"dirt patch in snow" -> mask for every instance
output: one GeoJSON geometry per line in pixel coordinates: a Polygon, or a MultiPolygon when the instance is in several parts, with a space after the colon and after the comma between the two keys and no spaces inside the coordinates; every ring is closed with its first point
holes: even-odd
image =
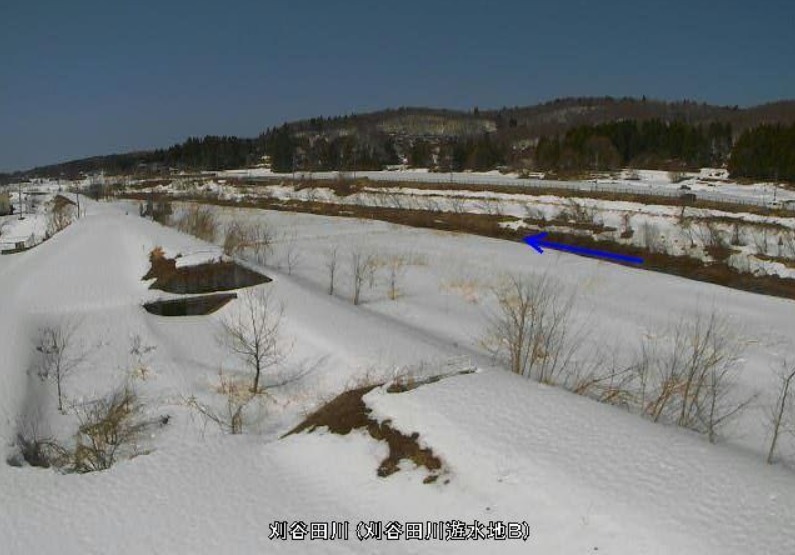
{"type": "Polygon", "coordinates": [[[345,435],[356,429],[366,430],[374,439],[387,442],[389,449],[389,454],[380,464],[377,470],[378,477],[386,477],[400,470],[399,464],[402,459],[412,460],[419,467],[423,465],[429,472],[423,483],[431,483],[436,481],[442,469],[442,461],[428,448],[421,448],[418,442],[419,434],[415,432],[408,436],[390,426],[390,419],[379,422],[370,417],[370,410],[361,397],[382,384],[362,387],[344,392],[307,417],[303,422],[282,437],[307,431],[311,432],[318,428],[327,427],[329,431],[336,434],[345,435]]]}
{"type": "Polygon", "coordinates": [[[172,293],[183,294],[196,294],[232,290],[256,285],[272,281],[269,277],[231,261],[220,260],[191,266],[183,266],[177,267],[176,259],[166,257],[162,249],[156,247],[150,254],[150,269],[142,280],[155,279],[150,288],[172,293]]]}

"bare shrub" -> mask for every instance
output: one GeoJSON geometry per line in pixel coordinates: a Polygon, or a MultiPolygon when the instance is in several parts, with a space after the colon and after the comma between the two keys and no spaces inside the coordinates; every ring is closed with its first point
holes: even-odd
{"type": "Polygon", "coordinates": [[[711,442],[715,442],[719,429],[744,410],[753,399],[737,399],[734,384],[734,379],[740,363],[742,351],[741,344],[725,318],[713,311],[708,314],[698,312],[690,319],[682,319],[673,327],[667,347],[658,350],[655,345],[645,345],[644,350],[646,359],[643,363],[649,379],[644,387],[645,413],[654,421],[668,421],[706,434],[711,442]]]}
{"type": "Polygon", "coordinates": [[[362,287],[366,281],[372,283],[374,277],[376,266],[376,259],[372,254],[363,252],[359,246],[350,253],[351,273],[353,296],[352,301],[354,305],[360,304],[362,287]]]}
{"type": "Polygon", "coordinates": [[[402,209],[406,208],[405,196],[400,193],[396,192],[392,192],[387,194],[388,206],[392,208],[398,209],[402,209]]]}
{"type": "Polygon", "coordinates": [[[546,216],[543,210],[531,204],[527,204],[525,207],[525,218],[535,221],[546,221],[546,216]]]}
{"type": "Polygon", "coordinates": [[[273,231],[269,225],[265,222],[260,221],[251,226],[251,238],[253,242],[250,246],[250,250],[253,254],[254,260],[261,265],[266,265],[268,259],[273,250],[274,235],[273,231]]]}
{"type": "Polygon", "coordinates": [[[735,222],[732,227],[732,237],[730,242],[732,246],[744,246],[745,244],[741,236],[741,230],[739,222],[735,222]]]}
{"type": "Polygon", "coordinates": [[[208,242],[214,242],[217,236],[219,226],[216,218],[212,210],[206,207],[199,205],[192,205],[175,223],[176,228],[185,233],[187,233],[208,242]]]}
{"type": "Polygon", "coordinates": [[[132,372],[133,376],[145,381],[149,378],[150,374],[149,362],[150,354],[156,350],[156,346],[152,345],[144,344],[143,340],[139,334],[134,334],[131,339],[130,355],[134,358],[135,362],[132,372]]]}
{"type": "Polygon", "coordinates": [[[768,232],[766,227],[762,225],[761,229],[757,228],[756,232],[752,234],[752,239],[757,253],[760,254],[767,255],[769,250],[768,236],[768,232]]]}
{"type": "Polygon", "coordinates": [[[338,258],[338,248],[335,244],[327,253],[326,262],[326,267],[328,271],[329,281],[328,292],[329,296],[334,294],[335,280],[338,258]]]}
{"type": "Polygon", "coordinates": [[[658,226],[646,219],[641,225],[640,230],[640,241],[642,246],[652,253],[659,253],[664,251],[663,242],[662,244],[660,231],[658,226]]]}
{"type": "Polygon", "coordinates": [[[260,393],[260,379],[262,372],[280,363],[284,355],[281,344],[280,329],[284,306],[273,303],[269,293],[262,289],[253,289],[242,295],[240,306],[229,314],[222,320],[218,338],[220,343],[237,356],[248,370],[254,373],[251,392],[255,394],[260,393]]]}
{"type": "Polygon", "coordinates": [[[428,196],[423,196],[425,197],[421,197],[424,204],[422,207],[424,210],[432,212],[441,212],[441,207],[438,201],[432,197],[428,196]]]}
{"type": "Polygon", "coordinates": [[[60,467],[66,465],[71,458],[68,450],[59,443],[51,436],[42,433],[41,429],[33,421],[19,426],[16,438],[16,446],[19,454],[8,459],[8,463],[14,466],[22,466],[24,462],[31,466],[41,468],[60,467]]]}
{"type": "Polygon", "coordinates": [[[386,260],[386,265],[388,272],[388,282],[389,286],[388,295],[391,300],[396,300],[399,294],[398,283],[401,278],[405,275],[407,267],[407,258],[403,255],[392,255],[386,260]]]}
{"type": "Polygon", "coordinates": [[[466,213],[466,200],[464,197],[452,195],[452,196],[445,197],[445,201],[450,208],[450,211],[456,214],[462,214],[466,213]]]}
{"type": "MultiPolygon", "coordinates": [[[[156,423],[156,419],[146,419],[144,412],[144,407],[134,390],[126,385],[103,397],[72,406],[78,425],[73,446],[59,442],[52,438],[42,435],[36,427],[28,425],[20,429],[16,440],[23,458],[30,466],[54,467],[66,472],[84,473],[108,469],[121,459],[132,458],[146,452],[140,448],[140,442],[144,440],[148,432],[156,423]]],[[[160,425],[166,425],[169,416],[163,416],[159,418],[160,425]]]]}
{"type": "Polygon", "coordinates": [[[46,235],[50,237],[61,231],[73,222],[75,215],[75,211],[73,206],[70,202],[59,201],[56,199],[53,203],[52,208],[48,215],[47,222],[47,226],[46,235]]]}
{"type": "Polygon", "coordinates": [[[728,248],[728,243],[716,223],[708,221],[703,225],[694,226],[696,235],[705,249],[718,248],[724,249],[728,248]]]}
{"type": "Polygon", "coordinates": [[[624,179],[629,180],[636,181],[640,180],[640,175],[638,171],[638,170],[630,168],[626,170],[624,179]]]}
{"type": "Polygon", "coordinates": [[[795,232],[790,231],[782,234],[782,239],[783,245],[788,253],[790,258],[795,258],[795,232]]]}
{"type": "Polygon", "coordinates": [[[282,256],[280,264],[284,266],[287,271],[288,275],[292,275],[293,270],[297,267],[301,260],[301,253],[298,247],[298,238],[296,230],[292,230],[291,232],[284,234],[282,241],[282,256]]]}
{"type": "Polygon", "coordinates": [[[173,216],[173,209],[170,200],[165,197],[160,197],[154,205],[151,214],[153,220],[164,225],[170,225],[172,214],[173,216]]]}
{"type": "Polygon", "coordinates": [[[781,367],[778,373],[779,383],[779,390],[776,402],[770,411],[769,417],[769,421],[771,428],[771,441],[767,457],[767,463],[772,464],[781,431],[787,429],[794,432],[791,427],[795,416],[795,405],[792,401],[790,388],[792,383],[795,378],[795,365],[784,362],[781,367]]]}
{"type": "Polygon", "coordinates": [[[256,395],[251,389],[230,378],[220,371],[219,378],[218,392],[224,395],[225,401],[224,408],[219,411],[208,404],[200,402],[194,395],[186,399],[186,405],[200,414],[206,419],[216,424],[222,431],[235,435],[244,433],[244,411],[256,395]]]}
{"type": "Polygon", "coordinates": [[[90,402],[75,406],[74,410],[79,422],[75,448],[71,456],[71,471],[82,473],[108,469],[120,458],[131,458],[143,453],[139,448],[138,444],[153,423],[144,418],[143,406],[135,392],[127,385],[104,397],[90,402]]]}
{"type": "Polygon", "coordinates": [[[503,207],[501,202],[499,199],[489,198],[483,198],[476,203],[476,209],[482,213],[494,216],[503,216],[503,207]]]}
{"type": "Polygon", "coordinates": [[[668,171],[668,177],[671,183],[679,183],[687,179],[687,177],[685,173],[681,171],[668,171]]]}
{"type": "Polygon", "coordinates": [[[223,252],[229,256],[240,256],[246,248],[250,246],[254,241],[252,234],[253,230],[236,219],[227,223],[224,230],[223,252]]]}
{"type": "Polygon", "coordinates": [[[634,234],[634,230],[631,224],[631,213],[625,212],[621,217],[620,237],[624,239],[630,239],[634,234]]]}
{"type": "Polygon", "coordinates": [[[56,385],[58,404],[58,411],[64,412],[64,396],[63,386],[67,377],[81,365],[88,354],[83,345],[78,342],[77,337],[81,321],[73,319],[65,319],[57,324],[40,328],[35,343],[35,350],[39,353],[38,374],[42,380],[53,379],[56,385]]]}
{"type": "Polygon", "coordinates": [[[569,222],[573,222],[583,224],[594,224],[597,220],[595,207],[590,207],[586,204],[575,199],[567,199],[565,207],[558,215],[559,218],[569,222]]]}
{"type": "Polygon", "coordinates": [[[504,283],[492,289],[498,304],[497,311],[490,313],[486,346],[494,356],[507,364],[512,372],[545,383],[555,383],[558,374],[566,370],[575,352],[576,342],[570,341],[570,326],[571,314],[574,303],[574,296],[566,293],[547,273],[541,276],[509,276],[504,283]]]}

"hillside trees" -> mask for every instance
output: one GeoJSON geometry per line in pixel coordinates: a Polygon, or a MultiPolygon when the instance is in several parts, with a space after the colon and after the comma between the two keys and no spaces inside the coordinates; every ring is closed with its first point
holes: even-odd
{"type": "Polygon", "coordinates": [[[728,165],[728,169],[733,177],[745,177],[769,180],[782,180],[795,181],[795,125],[788,126],[774,125],[763,125],[746,131],[738,139],[731,154],[728,165]]]}
{"type": "Polygon", "coordinates": [[[689,124],[682,121],[667,122],[659,119],[645,121],[625,120],[593,125],[583,125],[570,129],[562,138],[542,137],[536,146],[536,165],[542,169],[608,169],[635,164],[643,164],[653,167],[670,164],[688,167],[697,167],[722,164],[730,152],[732,144],[732,133],[730,124],[714,122],[706,126],[689,124]]]}

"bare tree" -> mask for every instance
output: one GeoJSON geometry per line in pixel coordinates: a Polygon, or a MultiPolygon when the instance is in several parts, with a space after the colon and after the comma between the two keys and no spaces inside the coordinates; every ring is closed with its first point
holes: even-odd
{"type": "Polygon", "coordinates": [[[249,370],[255,372],[251,392],[255,394],[260,393],[260,379],[262,372],[280,363],[283,357],[279,332],[283,313],[283,305],[276,306],[266,291],[262,289],[254,289],[242,295],[240,308],[222,320],[219,341],[238,357],[249,370]]]}
{"type": "Polygon", "coordinates": [[[363,252],[360,247],[356,247],[351,253],[351,274],[353,289],[353,297],[352,301],[354,305],[360,304],[362,286],[367,280],[372,281],[375,270],[375,259],[372,254],[363,252]]]}
{"type": "Polygon", "coordinates": [[[509,276],[504,284],[493,289],[499,308],[490,316],[487,344],[493,355],[505,361],[514,373],[545,383],[554,383],[558,373],[567,370],[575,351],[577,342],[571,341],[569,328],[575,296],[567,294],[563,288],[551,279],[547,273],[539,277],[509,276]]]}
{"type": "Polygon", "coordinates": [[[63,384],[67,377],[82,364],[88,354],[82,345],[77,342],[77,336],[80,326],[79,320],[71,319],[64,319],[59,323],[41,328],[35,342],[35,349],[40,355],[38,370],[39,377],[44,380],[53,379],[56,385],[59,411],[64,412],[64,399],[63,384]]]}
{"type": "Polygon", "coordinates": [[[335,277],[338,259],[338,246],[335,245],[327,252],[326,267],[328,271],[329,278],[328,295],[334,295],[335,277]]]}
{"type": "Polygon", "coordinates": [[[251,245],[255,260],[258,264],[265,265],[269,256],[272,252],[274,239],[274,233],[270,226],[265,222],[260,221],[253,226],[253,245],[251,245]]]}
{"type": "Polygon", "coordinates": [[[770,423],[772,427],[772,436],[770,446],[767,457],[767,463],[771,464],[773,461],[782,425],[786,425],[787,417],[791,418],[793,410],[792,403],[790,396],[790,387],[792,382],[795,377],[795,365],[784,362],[778,374],[780,383],[778,396],[775,404],[771,411],[770,418],[770,423]]]}
{"type": "Polygon", "coordinates": [[[293,229],[289,234],[285,234],[283,261],[287,270],[288,275],[290,275],[299,263],[301,259],[300,251],[299,251],[297,243],[297,232],[293,229]]]}

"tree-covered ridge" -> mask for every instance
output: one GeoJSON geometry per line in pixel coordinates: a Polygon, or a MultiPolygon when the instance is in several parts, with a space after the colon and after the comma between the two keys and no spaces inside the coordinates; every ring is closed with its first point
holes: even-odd
{"type": "Polygon", "coordinates": [[[715,122],[705,125],[692,125],[680,121],[668,122],[656,120],[639,121],[632,120],[582,126],[571,129],[562,138],[542,137],[535,148],[536,167],[546,170],[570,170],[585,169],[602,170],[633,165],[653,167],[658,166],[690,168],[723,165],[732,148],[732,129],[730,124],[715,122]]]}
{"type": "Polygon", "coordinates": [[[769,131],[756,133],[748,131],[767,124],[795,125],[795,101],[783,101],[750,108],[711,105],[689,101],[669,102],[642,99],[601,97],[561,99],[533,106],[484,110],[451,110],[431,108],[399,108],[361,114],[308,118],[269,129],[253,139],[224,136],[194,137],[169,148],[88,158],[11,174],[8,179],[42,176],[72,177],[102,171],[113,174],[147,172],[218,170],[259,165],[269,159],[274,172],[375,170],[398,164],[442,170],[489,170],[502,167],[563,172],[612,169],[623,166],[676,169],[723,165],[728,162],[733,138],[742,137],[731,167],[734,174],[751,177],[793,179],[785,160],[792,149],[780,144],[787,134],[769,131]]]}
{"type": "Polygon", "coordinates": [[[786,126],[778,125],[762,125],[753,129],[747,130],[741,134],[734,146],[728,165],[731,175],[738,177],[744,177],[768,180],[780,180],[795,181],[795,125],[786,126]]]}

